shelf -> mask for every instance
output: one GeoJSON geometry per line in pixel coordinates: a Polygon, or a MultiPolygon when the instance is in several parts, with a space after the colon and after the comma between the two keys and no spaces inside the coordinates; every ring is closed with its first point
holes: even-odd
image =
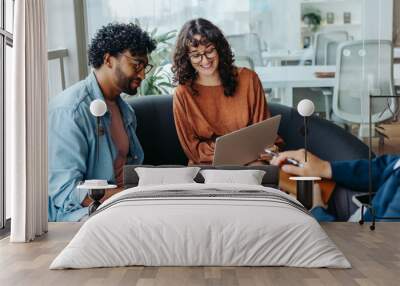
{"type": "MultiPolygon", "coordinates": [[[[348,24],[340,23],[338,24],[326,24],[320,25],[320,29],[324,29],[339,28],[345,29],[346,28],[358,28],[362,25],[359,23],[350,23],[348,24]]],[[[304,30],[309,29],[309,26],[302,24],[300,28],[304,30]]]]}
{"type": "Polygon", "coordinates": [[[319,27],[324,28],[334,28],[338,27],[342,28],[347,27],[360,27],[361,25],[361,23],[347,23],[349,24],[343,23],[339,23],[335,24],[324,24],[319,27]]]}

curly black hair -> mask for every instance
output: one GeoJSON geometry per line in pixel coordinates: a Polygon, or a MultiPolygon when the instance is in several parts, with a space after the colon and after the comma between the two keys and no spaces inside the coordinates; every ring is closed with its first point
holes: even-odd
{"type": "Polygon", "coordinates": [[[156,41],[150,37],[148,33],[142,30],[138,25],[131,23],[111,23],[104,26],[97,31],[89,46],[88,52],[89,64],[95,68],[101,67],[104,61],[104,55],[107,53],[113,56],[115,56],[127,50],[133,55],[143,55],[148,54],[155,50],[156,46],[156,41]]]}
{"type": "Polygon", "coordinates": [[[194,95],[198,94],[194,87],[194,82],[196,78],[197,74],[190,61],[189,54],[188,56],[190,46],[196,47],[200,45],[206,45],[211,42],[214,45],[219,56],[219,63],[218,70],[224,90],[225,96],[233,96],[237,86],[237,68],[233,65],[234,61],[234,56],[230,46],[227,40],[220,29],[208,20],[202,18],[198,18],[186,22],[179,33],[176,44],[173,56],[173,63],[172,70],[174,74],[174,82],[184,85],[188,85],[191,89],[194,95]],[[200,41],[196,40],[193,36],[200,35],[201,37],[200,41]]]}

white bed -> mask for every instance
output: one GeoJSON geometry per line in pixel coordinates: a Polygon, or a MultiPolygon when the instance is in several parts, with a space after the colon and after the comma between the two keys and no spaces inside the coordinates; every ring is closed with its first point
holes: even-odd
{"type": "Polygon", "coordinates": [[[234,184],[203,184],[193,183],[153,186],[147,186],[130,188],[112,197],[99,207],[98,212],[87,220],[73,239],[51,264],[50,269],[106,267],[135,265],[158,266],[276,266],[350,268],[350,264],[341,252],[323,230],[315,219],[299,206],[297,201],[278,190],[261,186],[234,184]],[[180,191],[182,195],[154,197],[155,192],[161,193],[175,190],[180,191]],[[216,192],[236,193],[241,195],[217,196],[216,192]],[[251,195],[253,191],[263,191],[259,197],[251,195]],[[189,195],[194,192],[206,195],[198,197],[189,195]],[[146,193],[154,194],[146,199],[146,193]]]}

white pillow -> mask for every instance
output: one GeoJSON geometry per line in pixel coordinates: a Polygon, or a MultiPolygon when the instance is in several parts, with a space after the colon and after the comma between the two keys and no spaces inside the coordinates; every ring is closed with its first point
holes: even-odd
{"type": "Polygon", "coordinates": [[[201,168],[197,167],[192,167],[170,168],[154,168],[138,167],[134,169],[138,175],[139,179],[138,186],[160,185],[171,184],[176,184],[195,183],[194,179],[201,168]]]}
{"type": "Polygon", "coordinates": [[[266,172],[262,170],[219,170],[212,169],[208,170],[203,170],[200,172],[204,178],[206,184],[211,183],[233,183],[240,184],[257,185],[261,185],[264,176],[266,172]]]}

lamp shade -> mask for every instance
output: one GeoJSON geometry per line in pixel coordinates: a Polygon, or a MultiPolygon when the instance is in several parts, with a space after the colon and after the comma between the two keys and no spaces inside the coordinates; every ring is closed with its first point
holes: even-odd
{"type": "Polygon", "coordinates": [[[305,99],[304,99],[300,101],[297,107],[297,109],[300,115],[304,117],[306,117],[311,116],[314,112],[315,108],[314,104],[311,100],[305,99]]]}
{"type": "Polygon", "coordinates": [[[90,105],[90,110],[91,114],[97,117],[101,117],[102,116],[106,113],[107,109],[106,103],[102,100],[100,99],[96,99],[92,101],[90,105]]]}

